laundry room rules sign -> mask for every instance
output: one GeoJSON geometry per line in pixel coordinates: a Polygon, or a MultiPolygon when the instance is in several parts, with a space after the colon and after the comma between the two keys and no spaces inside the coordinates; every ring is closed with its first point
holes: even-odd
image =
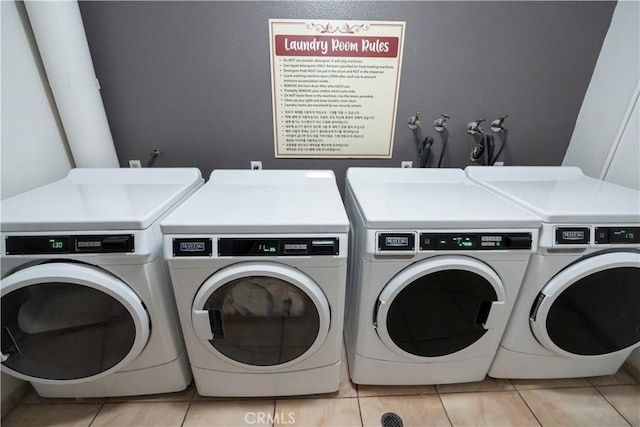
{"type": "Polygon", "coordinates": [[[275,155],[280,158],[390,158],[392,154],[398,93],[400,80],[405,22],[357,21],[327,21],[270,19],[269,25],[275,155]]]}

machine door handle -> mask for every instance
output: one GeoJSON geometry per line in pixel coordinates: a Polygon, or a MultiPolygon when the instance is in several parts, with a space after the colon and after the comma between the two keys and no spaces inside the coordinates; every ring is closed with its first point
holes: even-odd
{"type": "Polygon", "coordinates": [[[205,341],[209,341],[213,339],[213,335],[209,319],[209,310],[195,310],[195,308],[192,312],[192,323],[196,334],[201,340],[205,341]]]}
{"type": "Polygon", "coordinates": [[[222,311],[219,309],[210,309],[209,312],[209,321],[212,333],[214,338],[218,338],[219,339],[224,338],[224,326],[222,316],[222,311]]]}
{"type": "Polygon", "coordinates": [[[505,301],[495,301],[490,303],[490,309],[483,322],[481,322],[484,329],[492,329],[504,324],[503,320],[503,316],[505,308],[505,301]]]}

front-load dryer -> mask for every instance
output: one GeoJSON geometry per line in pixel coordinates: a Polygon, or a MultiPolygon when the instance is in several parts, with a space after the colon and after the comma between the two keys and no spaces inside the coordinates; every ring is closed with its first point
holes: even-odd
{"type": "Polygon", "coordinates": [[[1,329],[2,371],[30,382],[42,397],[104,397],[172,392],[184,389],[192,380],[187,357],[179,328],[168,268],[162,256],[162,238],[158,221],[191,194],[203,181],[198,169],[72,169],[66,178],[5,200],[1,202],[1,329]]]}
{"type": "Polygon", "coordinates": [[[345,321],[345,338],[351,376],[354,383],[389,385],[435,384],[479,381],[485,377],[498,346],[517,295],[530,255],[536,244],[540,222],[536,216],[468,180],[461,169],[350,168],[347,172],[345,205],[351,222],[350,252],[345,321]]]}
{"type": "Polygon", "coordinates": [[[331,392],[339,389],[348,233],[349,224],[332,171],[252,170],[215,170],[205,185],[190,199],[162,222],[165,256],[169,264],[181,323],[198,393],[207,396],[264,396],[297,395],[331,392]]]}
{"type": "Polygon", "coordinates": [[[607,375],[615,373],[634,348],[640,346],[640,192],[585,176],[578,167],[516,167],[490,168],[470,167],[465,170],[470,178],[519,204],[542,218],[542,226],[538,247],[532,258],[510,321],[489,374],[498,378],[557,378],[607,375]]]}

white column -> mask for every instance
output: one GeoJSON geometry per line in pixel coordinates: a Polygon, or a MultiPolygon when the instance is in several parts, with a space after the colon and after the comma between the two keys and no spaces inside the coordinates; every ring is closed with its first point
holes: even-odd
{"type": "Polygon", "coordinates": [[[78,5],[77,1],[25,1],[25,5],[47,76],[72,154],[77,167],[120,167],[103,105],[78,5]]]}

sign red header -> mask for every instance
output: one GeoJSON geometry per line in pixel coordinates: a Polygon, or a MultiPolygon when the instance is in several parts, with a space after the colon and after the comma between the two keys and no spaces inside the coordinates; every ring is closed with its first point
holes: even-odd
{"type": "Polygon", "coordinates": [[[316,36],[294,35],[275,35],[275,50],[276,56],[316,56],[339,57],[369,57],[392,58],[397,57],[398,53],[399,37],[370,37],[348,36],[316,36]]]}

